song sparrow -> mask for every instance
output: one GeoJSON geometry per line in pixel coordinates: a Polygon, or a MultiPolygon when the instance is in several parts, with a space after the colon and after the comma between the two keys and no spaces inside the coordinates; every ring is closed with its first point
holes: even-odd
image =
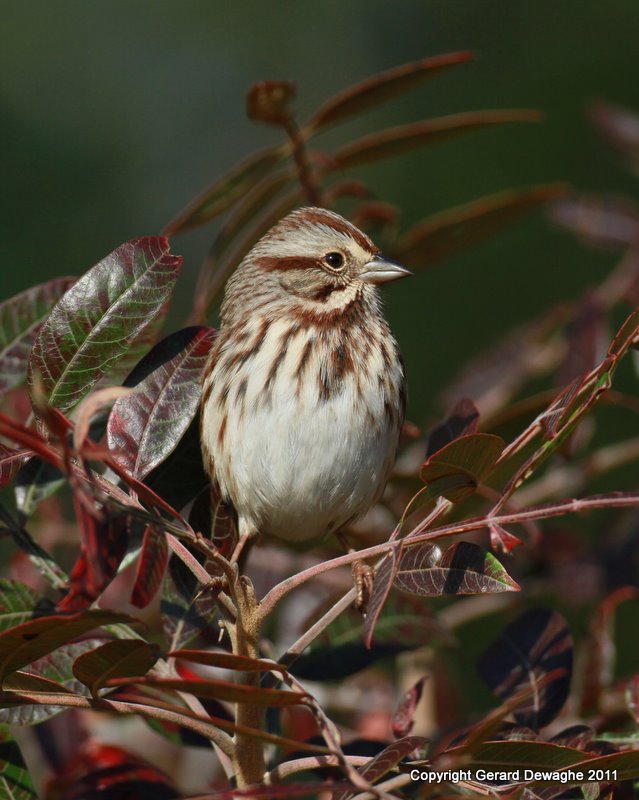
{"type": "Polygon", "coordinates": [[[376,286],[411,274],[407,270],[382,256],[369,238],[341,216],[320,208],[301,208],[279,221],[251,250],[228,281],[221,312],[221,325],[203,380],[201,434],[204,462],[224,501],[230,502],[237,512],[240,544],[259,533],[299,542],[337,531],[366,512],[382,493],[393,464],[405,410],[405,378],[402,358],[383,316],[376,286]]]}

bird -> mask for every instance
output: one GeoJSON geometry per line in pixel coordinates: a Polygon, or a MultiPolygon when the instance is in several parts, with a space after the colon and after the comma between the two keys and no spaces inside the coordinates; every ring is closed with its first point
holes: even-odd
{"type": "Polygon", "coordinates": [[[381,496],[394,464],[406,408],[406,382],[403,358],[382,311],[378,286],[411,275],[408,269],[382,255],[370,238],[344,217],[324,208],[304,207],[291,212],[272,227],[245,256],[227,281],[220,313],[220,326],[203,374],[200,425],[203,464],[224,503],[234,509],[239,538],[233,560],[249,540],[258,535],[308,545],[336,533],[365,514],[381,496]]]}

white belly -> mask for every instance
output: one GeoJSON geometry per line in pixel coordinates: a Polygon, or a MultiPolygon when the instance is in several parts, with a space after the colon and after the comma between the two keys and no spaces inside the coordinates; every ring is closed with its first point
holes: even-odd
{"type": "MultiPolygon", "coordinates": [[[[318,395],[319,362],[309,363],[306,380],[298,384],[291,378],[307,337],[300,335],[290,343],[285,357],[266,395],[263,388],[273,360],[266,357],[267,347],[259,352],[265,356],[249,359],[228,381],[228,404],[219,402],[223,376],[213,374],[215,388],[203,414],[203,437],[214,464],[214,475],[224,496],[232,501],[240,519],[256,528],[258,532],[289,540],[304,541],[332,532],[366,511],[381,493],[392,465],[397,444],[399,422],[389,423],[384,407],[388,391],[381,387],[376,370],[370,370],[372,380],[361,383],[357,392],[354,377],[346,377],[341,391],[321,400],[318,395]],[[245,388],[241,402],[233,402],[243,381],[245,388]]],[[[402,376],[400,366],[392,384],[398,389],[402,376]]],[[[269,332],[274,342],[279,339],[276,323],[269,332]]]]}

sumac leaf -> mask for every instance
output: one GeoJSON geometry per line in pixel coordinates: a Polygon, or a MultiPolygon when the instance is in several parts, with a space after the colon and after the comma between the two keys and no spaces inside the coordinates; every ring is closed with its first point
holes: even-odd
{"type": "Polygon", "coordinates": [[[15,449],[6,446],[0,443],[0,488],[3,488],[12,482],[25,462],[31,456],[31,451],[25,448],[15,449]]]}
{"type": "Polygon", "coordinates": [[[73,675],[89,689],[94,697],[98,695],[100,691],[111,678],[125,678],[144,675],[150,670],[157,660],[159,653],[157,648],[142,640],[136,639],[121,639],[104,643],[97,648],[80,656],[73,665],[73,675]]]}
{"type": "Polygon", "coordinates": [[[507,627],[479,658],[477,668],[481,679],[504,701],[523,689],[530,688],[530,700],[515,710],[514,715],[518,724],[537,729],[551,722],[563,706],[569,692],[573,659],[573,646],[571,634],[564,618],[557,612],[539,608],[527,611],[507,627]],[[539,682],[547,673],[558,669],[563,671],[560,675],[539,690],[539,682]]]}
{"type": "Polygon", "coordinates": [[[436,596],[444,594],[474,594],[495,593],[520,590],[518,584],[511,578],[498,560],[492,555],[476,545],[466,542],[456,542],[448,547],[443,553],[437,545],[426,543],[406,547],[401,556],[394,582],[395,586],[405,591],[424,596],[436,596]]]}
{"type": "Polygon", "coordinates": [[[201,377],[215,334],[214,329],[203,327],[190,327],[169,335],[154,347],[142,360],[124,382],[127,387],[136,387],[136,392],[116,400],[110,414],[107,427],[107,440],[115,459],[135,477],[142,479],[173,451],[188,428],[198,409],[201,391],[201,377]]]}
{"type": "Polygon", "coordinates": [[[179,649],[168,652],[167,657],[185,660],[194,663],[228,670],[252,672],[269,672],[273,670],[286,673],[284,666],[268,660],[237,655],[230,653],[188,649],[179,649]]]}
{"type": "Polygon", "coordinates": [[[161,613],[164,632],[170,650],[182,648],[204,630],[211,630],[218,612],[215,598],[212,592],[207,590],[198,582],[192,572],[174,555],[169,561],[169,566],[166,573],[161,602],[161,613]]]}
{"type": "Polygon", "coordinates": [[[600,134],[626,161],[635,174],[639,174],[639,115],[625,108],[600,101],[591,106],[590,117],[600,134]]]}
{"type": "Polygon", "coordinates": [[[0,743],[0,796],[9,800],[37,800],[38,797],[32,779],[17,743],[6,733],[0,743]]]}
{"type": "MultiPolygon", "coordinates": [[[[209,698],[230,702],[250,703],[258,706],[281,707],[302,704],[307,699],[307,695],[289,691],[250,686],[217,679],[205,678],[194,680],[185,680],[170,678],[153,678],[148,676],[130,680],[132,683],[156,688],[160,690],[166,689],[193,694],[198,697],[209,698]]],[[[130,678],[112,679],[107,685],[112,686],[125,684],[130,678]]]]}
{"type": "Polygon", "coordinates": [[[214,183],[192,202],[165,227],[165,235],[171,236],[181,231],[201,225],[211,220],[228,209],[238,200],[251,190],[253,186],[277,165],[284,155],[282,147],[272,147],[258,152],[236,166],[229,172],[214,183]]]}
{"type": "Polygon", "coordinates": [[[34,343],[29,366],[29,379],[32,396],[39,385],[48,404],[66,413],[73,409],[91,390],[130,350],[159,316],[165,314],[183,259],[170,253],[167,239],[159,237],[145,237],[124,243],[80,278],[59,300],[41,327],[34,343]]]}
{"type": "Polygon", "coordinates": [[[0,394],[26,381],[29,357],[37,332],[53,307],[76,279],[72,277],[55,279],[31,288],[5,301],[0,304],[0,394]]]}
{"type": "Polygon", "coordinates": [[[564,184],[551,184],[519,189],[508,190],[482,197],[466,204],[449,209],[427,218],[418,223],[405,234],[393,249],[393,256],[417,269],[435,264],[450,255],[491,235],[536,207],[561,197],[567,190],[564,184]]]}
{"type": "Polygon", "coordinates": [[[6,579],[0,579],[0,633],[23,623],[34,617],[42,600],[41,596],[27,585],[18,581],[6,579]]]}
{"type": "Polygon", "coordinates": [[[510,553],[516,547],[523,543],[521,539],[505,530],[504,528],[496,523],[490,523],[489,530],[491,548],[496,551],[500,551],[504,553],[510,553]]]}
{"type": "Polygon", "coordinates": [[[473,401],[467,398],[463,398],[456,403],[450,415],[429,433],[427,442],[426,459],[459,437],[466,434],[475,433],[479,420],[479,412],[473,401]]]}
{"type": "Polygon", "coordinates": [[[554,203],[550,209],[550,216],[553,222],[574,234],[586,243],[596,247],[618,249],[636,245],[639,241],[639,206],[623,197],[603,197],[596,195],[577,195],[554,203]]]}
{"type": "Polygon", "coordinates": [[[37,618],[13,627],[0,634],[0,681],[13,672],[47,655],[61,646],[69,643],[74,639],[104,625],[132,621],[128,615],[102,610],[88,610],[69,615],[61,614],[37,618]]]}
{"type": "MultiPolygon", "coordinates": [[[[7,676],[4,685],[6,689],[17,691],[39,691],[34,687],[39,679],[42,683],[40,690],[49,693],[64,692],[84,695],[88,694],[87,689],[73,676],[72,667],[74,661],[84,653],[93,649],[102,642],[97,639],[85,639],[78,642],[64,645],[30,664],[25,671],[14,672],[7,676]],[[47,681],[52,682],[58,688],[45,690],[43,684],[47,681]]],[[[36,725],[66,710],[61,705],[38,703],[6,707],[0,710],[0,723],[25,726],[36,725]]]]}
{"type": "Polygon", "coordinates": [[[468,50],[440,55],[405,64],[372,76],[363,81],[343,90],[327,101],[315,114],[309,123],[310,129],[314,131],[365,111],[411,89],[427,79],[450,67],[472,60],[472,55],[468,50]]]}
{"type": "Polygon", "coordinates": [[[415,710],[421,699],[423,691],[424,684],[427,678],[422,677],[407,691],[403,695],[392,716],[391,725],[394,736],[399,737],[408,735],[413,727],[415,710]]]}
{"type": "Polygon", "coordinates": [[[169,550],[166,537],[162,531],[157,529],[153,526],[148,526],[145,530],[137,568],[135,580],[130,599],[131,604],[138,608],[145,608],[152,600],[162,583],[169,558],[169,550]]]}
{"type": "MultiPolygon", "coordinates": [[[[415,751],[425,748],[428,744],[428,740],[422,737],[410,736],[396,741],[385,748],[363,767],[359,768],[358,772],[370,783],[374,783],[393,769],[405,758],[415,751]]],[[[338,794],[335,800],[344,800],[353,792],[346,792],[338,794]]]]}
{"type": "Polygon", "coordinates": [[[431,496],[443,496],[453,502],[458,502],[474,492],[477,487],[489,476],[505,445],[501,437],[485,433],[474,433],[461,436],[431,455],[423,465],[420,474],[423,481],[428,484],[431,496]]]}
{"type": "Polygon", "coordinates": [[[424,146],[436,144],[459,135],[490,126],[514,122],[535,122],[540,120],[540,113],[530,110],[492,110],[488,111],[468,112],[390,128],[377,133],[368,135],[339,149],[333,156],[331,163],[334,170],[340,170],[394,156],[424,146]]]}

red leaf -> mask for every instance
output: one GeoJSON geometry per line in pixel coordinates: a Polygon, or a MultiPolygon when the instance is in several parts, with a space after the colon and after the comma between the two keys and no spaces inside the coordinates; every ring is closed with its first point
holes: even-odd
{"type": "Polygon", "coordinates": [[[119,399],[114,404],[107,424],[107,439],[114,458],[134,477],[142,479],[173,451],[189,426],[199,407],[201,391],[201,376],[216,333],[212,328],[194,327],[181,330],[165,338],[144,357],[125,381],[126,387],[135,387],[137,391],[119,399]]]}
{"type": "Polygon", "coordinates": [[[427,678],[424,676],[417,681],[403,696],[394,712],[391,723],[392,727],[393,735],[399,738],[408,735],[413,727],[415,710],[421,699],[425,682],[427,678]]]}
{"type": "Polygon", "coordinates": [[[450,415],[429,433],[427,443],[426,459],[451,442],[466,434],[471,434],[476,432],[479,420],[479,412],[472,399],[464,398],[456,403],[450,415]]]}
{"type": "Polygon", "coordinates": [[[485,127],[514,122],[536,122],[541,120],[539,112],[528,110],[494,110],[489,111],[467,112],[391,128],[364,137],[341,148],[334,154],[331,167],[333,171],[340,170],[382,159],[428,145],[436,144],[464,133],[471,132],[485,127]]]}
{"type": "Polygon", "coordinates": [[[130,599],[131,604],[138,608],[144,608],[151,602],[161,585],[169,558],[169,549],[165,535],[161,530],[157,530],[152,526],[148,526],[145,531],[138,563],[135,580],[130,599]]]}
{"type": "Polygon", "coordinates": [[[88,687],[94,697],[98,696],[100,691],[110,679],[119,678],[128,678],[143,675],[150,670],[158,659],[159,653],[157,648],[140,639],[121,639],[108,642],[78,657],[73,665],[73,673],[76,678],[88,687]]]}
{"type": "Polygon", "coordinates": [[[516,547],[524,543],[521,539],[505,530],[503,527],[495,523],[491,523],[489,528],[491,548],[496,551],[499,550],[504,553],[510,553],[516,547]]]}
{"type": "Polygon", "coordinates": [[[495,593],[519,590],[519,586],[508,574],[496,558],[476,545],[466,542],[456,542],[448,547],[443,553],[438,546],[426,543],[406,547],[401,556],[394,583],[398,588],[418,595],[435,596],[446,594],[474,594],[495,593]]]}
{"type": "Polygon", "coordinates": [[[0,443],[0,488],[3,488],[12,482],[22,466],[28,459],[32,455],[32,451],[26,448],[14,449],[8,447],[0,443]]]}
{"type": "Polygon", "coordinates": [[[309,123],[310,131],[315,131],[325,126],[362,112],[384,102],[388,99],[397,96],[449,67],[472,60],[472,55],[468,50],[436,56],[405,64],[375,75],[340,92],[329,100],[318,110],[309,123]]]}

